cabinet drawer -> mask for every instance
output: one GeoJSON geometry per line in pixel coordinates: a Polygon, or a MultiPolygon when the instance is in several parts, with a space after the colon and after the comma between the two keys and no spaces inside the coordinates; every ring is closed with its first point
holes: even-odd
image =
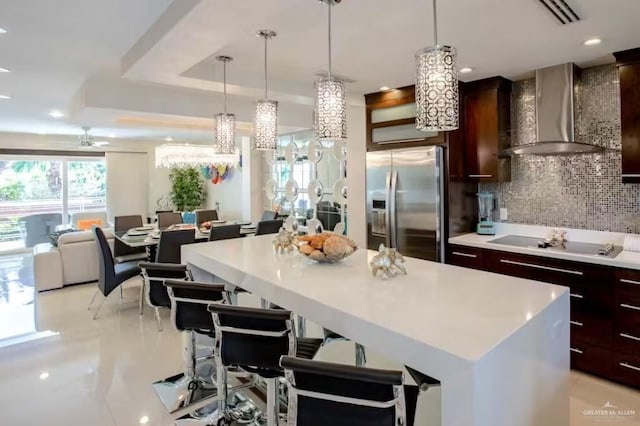
{"type": "Polygon", "coordinates": [[[636,306],[640,306],[640,272],[636,271],[622,270],[616,271],[616,298],[617,304],[626,304],[636,306]]]}
{"type": "Polygon", "coordinates": [[[477,269],[484,269],[483,250],[471,247],[455,245],[450,245],[448,252],[448,263],[453,265],[477,269]]]}
{"type": "Polygon", "coordinates": [[[573,303],[579,301],[581,306],[608,311],[614,306],[614,290],[611,284],[612,278],[612,269],[578,262],[572,262],[536,256],[523,255],[504,252],[492,251],[490,256],[485,261],[488,270],[509,275],[536,280],[548,283],[569,286],[571,290],[571,298],[573,303]]]}
{"type": "Polygon", "coordinates": [[[633,330],[623,327],[618,327],[614,336],[614,347],[616,352],[638,356],[640,357],[640,330],[637,328],[633,330]]]}
{"type": "Polygon", "coordinates": [[[597,312],[579,309],[572,309],[571,314],[571,341],[575,343],[585,343],[611,349],[613,341],[613,322],[610,317],[597,312]]]}
{"type": "Polygon", "coordinates": [[[571,343],[571,367],[575,369],[589,372],[595,374],[605,376],[610,376],[612,369],[612,352],[608,349],[586,344],[576,343],[571,343]]]}
{"type": "Polygon", "coordinates": [[[637,388],[640,388],[640,356],[616,353],[613,356],[613,377],[619,381],[630,385],[637,388]]]}

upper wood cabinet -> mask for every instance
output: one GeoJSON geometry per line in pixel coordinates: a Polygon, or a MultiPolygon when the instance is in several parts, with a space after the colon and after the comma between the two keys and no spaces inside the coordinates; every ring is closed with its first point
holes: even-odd
{"type": "Polygon", "coordinates": [[[366,107],[366,115],[367,151],[375,150],[427,145],[444,144],[445,138],[443,133],[432,133],[419,131],[415,125],[416,110],[415,103],[415,86],[411,85],[395,89],[365,95],[366,107]]]}
{"type": "Polygon", "coordinates": [[[622,181],[626,183],[640,183],[640,48],[614,53],[618,67],[621,105],[622,159],[622,181]]]}
{"type": "Polygon", "coordinates": [[[510,113],[511,81],[501,77],[494,77],[464,84],[461,106],[464,108],[464,127],[465,149],[464,158],[465,180],[481,182],[502,182],[510,180],[510,157],[503,152],[510,146],[510,113]]]}

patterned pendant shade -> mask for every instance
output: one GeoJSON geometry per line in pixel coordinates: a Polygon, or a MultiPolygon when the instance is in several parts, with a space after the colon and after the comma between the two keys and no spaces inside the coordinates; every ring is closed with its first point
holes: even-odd
{"type": "Polygon", "coordinates": [[[215,152],[219,154],[234,154],[236,150],[235,135],[235,114],[221,113],[216,115],[216,139],[215,152]]]}
{"type": "Polygon", "coordinates": [[[459,96],[456,63],[456,49],[448,46],[437,46],[421,50],[416,55],[416,105],[417,109],[416,118],[416,125],[419,130],[430,132],[457,130],[458,126],[459,96]]]}
{"type": "Polygon", "coordinates": [[[315,111],[314,122],[317,139],[324,144],[328,144],[346,139],[347,135],[346,128],[346,92],[344,82],[332,77],[331,38],[331,10],[334,5],[340,2],[340,0],[319,0],[323,3],[326,3],[328,8],[328,70],[327,77],[321,78],[315,82],[315,111]]]}
{"type": "Polygon", "coordinates": [[[316,99],[315,103],[316,119],[316,135],[319,140],[324,143],[338,141],[346,139],[347,135],[346,128],[346,106],[345,85],[343,82],[333,78],[326,78],[315,81],[315,85],[316,99]]]}
{"type": "Polygon", "coordinates": [[[216,115],[216,134],[215,151],[217,154],[226,155],[234,154],[236,152],[235,133],[235,115],[227,113],[226,71],[226,64],[232,61],[233,58],[226,56],[219,56],[215,58],[223,63],[224,104],[224,112],[216,115]]]}
{"type": "Polygon", "coordinates": [[[269,39],[276,36],[276,32],[269,30],[259,30],[256,35],[264,39],[264,65],[265,87],[265,95],[263,100],[257,100],[254,118],[254,148],[258,150],[275,150],[277,146],[278,114],[278,102],[270,100],[268,98],[267,51],[267,43],[269,39]]]}
{"type": "Polygon", "coordinates": [[[415,56],[416,62],[416,126],[418,130],[429,132],[448,131],[459,129],[459,95],[456,62],[456,48],[438,45],[437,28],[437,15],[436,0],[432,0],[433,12],[434,46],[423,49],[417,52],[415,56]]]}

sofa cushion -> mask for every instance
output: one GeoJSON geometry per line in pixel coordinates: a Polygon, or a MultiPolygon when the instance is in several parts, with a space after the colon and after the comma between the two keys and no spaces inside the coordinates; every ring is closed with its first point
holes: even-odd
{"type": "MultiPolygon", "coordinates": [[[[88,231],[83,231],[69,232],[59,236],[58,241],[58,246],[71,243],[75,243],[89,241],[94,241],[93,231],[87,230],[88,231]]],[[[113,234],[110,229],[103,229],[106,239],[114,239],[113,234]]]]}

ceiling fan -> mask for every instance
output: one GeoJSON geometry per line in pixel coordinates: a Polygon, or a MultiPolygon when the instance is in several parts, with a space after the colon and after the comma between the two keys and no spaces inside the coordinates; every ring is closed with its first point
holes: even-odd
{"type": "Polygon", "coordinates": [[[79,136],[80,144],[83,147],[91,147],[89,148],[97,147],[101,147],[109,144],[109,141],[98,141],[94,140],[92,136],[88,135],[91,127],[87,126],[82,126],[82,130],[84,131],[84,134],[79,136]]]}

